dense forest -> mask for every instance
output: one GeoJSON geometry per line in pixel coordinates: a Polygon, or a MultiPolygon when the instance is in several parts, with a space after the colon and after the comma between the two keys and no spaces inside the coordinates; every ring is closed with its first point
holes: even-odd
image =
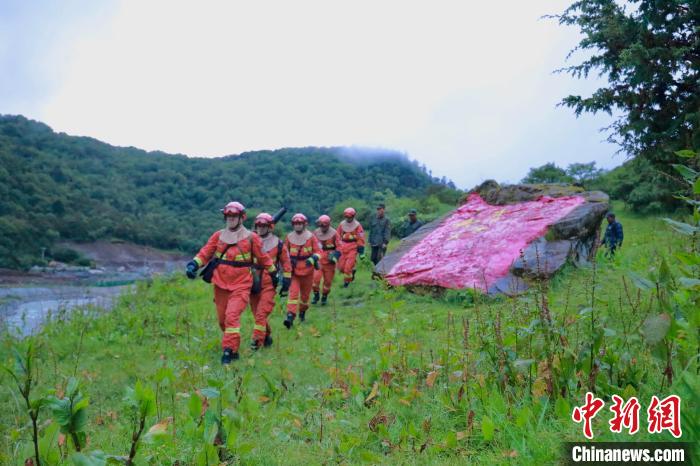
{"type": "Polygon", "coordinates": [[[394,151],[349,148],[298,148],[251,152],[217,158],[198,158],[112,146],[94,139],[57,133],[44,124],[18,116],[0,116],[0,267],[22,268],[39,262],[42,248],[47,246],[50,257],[52,244],[59,240],[90,241],[98,239],[118,239],[164,248],[192,252],[220,223],[219,208],[232,199],[239,199],[250,208],[251,215],[262,210],[275,211],[282,205],[312,217],[337,210],[337,204],[353,199],[364,204],[384,199],[440,197],[442,203],[458,197],[451,182],[434,178],[422,167],[402,154],[394,151]]]}

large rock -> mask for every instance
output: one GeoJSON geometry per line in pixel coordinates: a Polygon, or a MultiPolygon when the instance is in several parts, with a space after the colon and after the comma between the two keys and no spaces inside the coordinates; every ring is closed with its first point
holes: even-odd
{"type": "Polygon", "coordinates": [[[435,238],[440,237],[449,242],[456,238],[456,245],[450,244],[441,253],[445,260],[455,262],[458,270],[470,270],[465,264],[476,259],[475,253],[478,248],[480,231],[484,231],[484,244],[491,244],[490,250],[483,253],[494,256],[494,260],[503,263],[504,257],[498,253],[498,238],[494,238],[503,224],[509,225],[514,231],[501,231],[509,248],[520,238],[524,247],[513,257],[510,267],[502,273],[492,273],[480,283],[473,283],[475,287],[491,293],[517,294],[526,290],[529,282],[536,278],[548,278],[569,261],[577,265],[589,262],[598,237],[599,227],[609,207],[607,194],[600,192],[586,192],[581,187],[566,185],[513,185],[501,186],[490,179],[474,189],[462,201],[462,207],[425,225],[404,240],[376,266],[375,271],[387,277],[388,283],[433,286],[439,283],[443,286],[453,288],[465,287],[452,271],[430,264],[432,258],[424,252],[427,244],[435,245],[435,238]],[[483,201],[491,205],[490,214],[515,215],[516,222],[505,220],[498,224],[483,218],[483,201]],[[517,218],[519,208],[513,206],[523,203],[523,210],[532,210],[533,206],[541,205],[546,218],[530,213],[517,218]],[[549,207],[559,201],[545,201],[549,198],[559,199],[570,207],[558,214],[549,207]],[[529,222],[545,222],[551,217],[552,221],[542,230],[528,230],[529,222]],[[527,242],[519,237],[519,229],[540,235],[527,242]],[[473,194],[477,194],[484,200],[474,205],[472,219],[468,206],[470,201],[475,201],[473,194]],[[459,255],[459,247],[464,247],[464,255],[459,255]],[[511,206],[500,210],[492,206],[511,206]],[[462,246],[459,242],[459,238],[467,238],[462,246]]]}

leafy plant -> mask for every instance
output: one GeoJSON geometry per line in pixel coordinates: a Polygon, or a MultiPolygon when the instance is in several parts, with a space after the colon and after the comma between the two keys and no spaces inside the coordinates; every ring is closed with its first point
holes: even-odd
{"type": "Polygon", "coordinates": [[[85,430],[87,422],[87,407],[89,404],[89,399],[80,392],[78,381],[74,378],[70,378],[65,389],[65,397],[61,398],[54,396],[47,397],[47,405],[51,410],[54,418],[60,427],[60,431],[70,437],[73,443],[75,450],[80,452],[85,443],[86,434],[85,430]]]}
{"type": "Polygon", "coordinates": [[[14,368],[3,367],[13,380],[17,391],[21,396],[25,404],[26,413],[30,418],[32,426],[32,439],[34,446],[34,457],[36,462],[36,466],[41,466],[41,460],[39,452],[39,437],[38,420],[40,411],[47,402],[46,396],[32,397],[32,391],[37,387],[38,369],[35,365],[36,358],[34,342],[30,337],[25,343],[12,347],[12,351],[14,358],[14,368]]]}
{"type": "Polygon", "coordinates": [[[128,387],[125,401],[129,409],[132,420],[133,428],[131,439],[131,446],[127,457],[125,463],[128,466],[132,465],[137,452],[140,439],[145,427],[147,419],[155,414],[156,408],[155,393],[150,387],[137,381],[134,388],[128,387]]]}

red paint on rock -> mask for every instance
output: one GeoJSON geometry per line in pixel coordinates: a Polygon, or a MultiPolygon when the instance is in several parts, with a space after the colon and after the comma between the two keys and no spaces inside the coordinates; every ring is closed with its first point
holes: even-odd
{"type": "Polygon", "coordinates": [[[580,196],[553,198],[545,196],[535,201],[500,206],[487,204],[478,194],[471,194],[466,203],[461,206],[437,228],[402,256],[385,277],[391,285],[425,285],[449,288],[475,288],[485,291],[497,280],[506,276],[512,264],[529,243],[545,234],[548,228],[586,201],[580,196]]]}

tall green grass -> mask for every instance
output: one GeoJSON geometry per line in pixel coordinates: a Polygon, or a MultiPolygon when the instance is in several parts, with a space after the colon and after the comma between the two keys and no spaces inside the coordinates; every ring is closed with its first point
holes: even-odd
{"type": "MultiPolygon", "coordinates": [[[[698,410],[697,361],[689,360],[681,343],[675,347],[673,386],[666,382],[663,362],[645,340],[645,320],[658,313],[654,289],[644,289],[665,259],[674,274],[673,253],[685,248],[684,240],[657,218],[633,216],[618,208],[626,237],[623,249],[612,261],[599,254],[595,266],[580,268],[568,266],[549,282],[537,284],[520,298],[487,297],[468,291],[451,291],[438,295],[418,295],[370,280],[370,264],[361,262],[356,283],[342,290],[338,276],[327,307],[312,306],[305,323],[284,330],[281,304],[271,317],[275,346],[253,353],[246,348],[253,326],[252,313],[246,312],[242,322],[241,360],[225,369],[220,366],[220,336],[209,285],[176,277],[140,283],[134,293],[124,296],[110,313],[87,309],[47,324],[41,333],[31,338],[36,355],[34,396],[63,398],[70,378],[79,380],[81,393],[89,399],[82,452],[77,457],[70,435],[61,436],[55,417],[48,405],[40,410],[38,419],[42,464],[106,464],[110,461],[126,462],[141,415],[146,425],[136,445],[135,464],[456,464],[555,464],[561,460],[561,442],[584,440],[580,426],[571,421],[571,411],[591,386],[607,401],[612,393],[639,397],[642,407],[641,430],[632,440],[672,440],[672,436],[646,434],[645,410],[650,396],[677,393],[683,397],[682,411],[692,417],[698,410]]],[[[4,373],[0,379],[0,464],[20,464],[34,455],[30,420],[10,374],[4,373]]],[[[607,427],[608,405],[593,421],[597,440],[629,440],[628,434],[612,434],[607,427]]],[[[13,368],[12,349],[28,344],[5,335],[2,340],[3,365],[13,368]]],[[[685,421],[683,441],[698,439],[690,428],[696,417],[685,421]]]]}

